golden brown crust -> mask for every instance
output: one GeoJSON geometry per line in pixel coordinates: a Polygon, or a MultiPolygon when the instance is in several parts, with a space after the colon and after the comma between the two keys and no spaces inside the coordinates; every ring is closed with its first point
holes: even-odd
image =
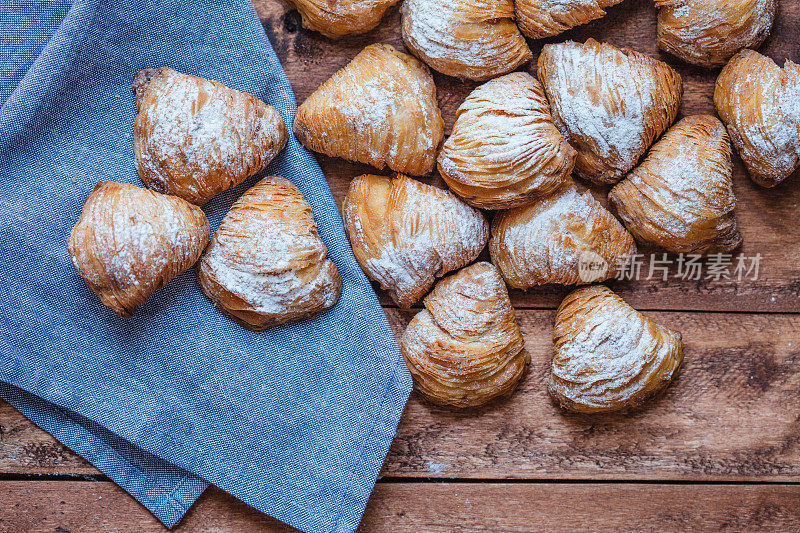
{"type": "Polygon", "coordinates": [[[538,62],[538,75],[550,103],[555,124],[567,140],[578,152],[574,171],[578,176],[600,184],[614,184],[630,171],[649,147],[676,117],[682,97],[682,84],[680,76],[666,64],[643,54],[625,48],[621,49],[590,39],[584,44],[569,42],[544,46],[538,62]]]}
{"type": "Polygon", "coordinates": [[[206,216],[200,208],[174,196],[166,195],[124,183],[104,182],[97,184],[85,202],[81,216],[71,231],[68,241],[69,255],[77,271],[104,304],[124,318],[130,317],[152,294],[195,263],[208,242],[210,230],[206,216]]]}
{"type": "Polygon", "coordinates": [[[283,0],[289,5],[297,9],[301,16],[303,26],[310,30],[317,31],[328,38],[337,39],[349,34],[359,34],[364,33],[376,27],[389,8],[398,2],[398,0],[283,0]]]}
{"type": "Polygon", "coordinates": [[[542,284],[584,284],[613,278],[636,251],[634,239],[607,209],[603,207],[589,192],[579,193],[574,184],[570,183],[552,195],[535,201],[530,205],[498,213],[492,222],[492,238],[489,245],[492,262],[499,267],[507,283],[514,288],[525,289],[542,284]]]}
{"type": "Polygon", "coordinates": [[[638,239],[656,244],[672,252],[700,254],[729,252],[741,245],[742,241],[733,212],[736,203],[733,190],[731,152],[728,136],[722,123],[713,116],[699,115],[685,118],[672,127],[653,147],[643,162],[609,192],[609,200],[629,231],[638,239]]]}
{"type": "Polygon", "coordinates": [[[147,186],[159,192],[173,194],[201,206],[215,196],[263,170],[286,144],[288,137],[286,126],[277,111],[251,95],[231,89],[217,82],[177,72],[167,67],[138,71],[132,86],[136,95],[137,113],[134,130],[135,153],[140,177],[147,186]]]}
{"type": "Polygon", "coordinates": [[[621,2],[623,0],[574,0],[567,2],[563,0],[515,0],[517,22],[521,31],[527,36],[534,39],[539,39],[557,35],[572,28],[600,18],[606,15],[605,9],[621,2]]]}
{"type": "Polygon", "coordinates": [[[474,80],[486,80],[511,71],[531,60],[532,54],[514,21],[514,9],[512,0],[405,0],[402,7],[402,33],[404,42],[409,51],[424,61],[434,69],[447,75],[474,80]]]}
{"type": "Polygon", "coordinates": [[[540,82],[526,73],[516,72],[501,77],[477,87],[459,108],[453,132],[444,144],[438,159],[439,172],[452,190],[472,205],[486,209],[504,209],[526,204],[533,199],[553,192],[568,180],[574,165],[576,153],[554,125],[549,106],[540,82]]]}
{"type": "Polygon", "coordinates": [[[655,0],[655,6],[660,8],[658,16],[658,47],[692,64],[710,68],[722,66],[736,53],[744,48],[757,48],[766,39],[773,24],[779,4],[778,0],[655,0]]]}
{"type": "Polygon", "coordinates": [[[437,404],[463,408],[480,406],[497,397],[512,393],[523,374],[529,360],[505,285],[496,267],[482,261],[440,281],[424,301],[426,309],[417,314],[409,324],[400,342],[401,349],[414,380],[416,390],[427,399],[437,404]]]}
{"type": "Polygon", "coordinates": [[[294,132],[299,141],[309,149],[328,155],[375,166],[380,169],[387,167],[398,172],[414,175],[428,175],[434,168],[436,153],[443,136],[443,123],[436,99],[436,91],[432,76],[426,66],[410,55],[401,53],[389,45],[374,44],[367,47],[315,91],[298,109],[294,124],[294,132]]]}
{"type": "Polygon", "coordinates": [[[551,395],[562,408],[583,413],[598,413],[635,408],[665,389],[677,376],[684,357],[684,349],[680,333],[660,325],[636,311],[609,289],[601,285],[594,285],[575,290],[566,297],[558,309],[553,336],[555,351],[548,388],[551,395]]]}
{"type": "Polygon", "coordinates": [[[436,278],[466,265],[474,260],[485,246],[489,236],[488,224],[479,211],[463,203],[452,193],[401,175],[391,179],[381,176],[365,175],[353,179],[343,205],[343,216],[355,256],[367,276],[381,285],[400,307],[409,307],[419,300],[433,285],[436,278]]]}
{"type": "Polygon", "coordinates": [[[197,278],[203,291],[221,311],[249,329],[259,331],[276,325],[311,317],[334,306],[341,294],[342,282],[336,268],[327,256],[327,249],[319,236],[311,208],[297,188],[288,180],[279,176],[271,176],[263,179],[245,193],[233,205],[212,238],[198,265],[197,278]]]}
{"type": "Polygon", "coordinates": [[[788,60],[781,69],[773,60],[752,50],[743,50],[728,63],[717,79],[714,100],[718,114],[726,126],[732,142],[738,153],[746,165],[753,181],[764,187],[773,187],[794,173],[800,164],[800,66],[788,60]]]}

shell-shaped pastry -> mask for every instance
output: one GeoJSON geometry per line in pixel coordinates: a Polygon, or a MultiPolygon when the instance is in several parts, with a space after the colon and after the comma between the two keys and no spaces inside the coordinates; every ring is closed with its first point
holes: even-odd
{"type": "Polygon", "coordinates": [[[443,122],[437,103],[434,81],[428,68],[412,56],[399,52],[390,45],[375,44],[368,46],[349,63],[320,86],[298,109],[294,124],[294,132],[299,141],[309,149],[328,155],[413,175],[426,175],[432,172],[435,164],[436,153],[443,136],[443,122]]]}
{"type": "Polygon", "coordinates": [[[402,34],[405,45],[410,51],[434,69],[446,75],[475,80],[486,80],[511,71],[532,59],[532,53],[514,21],[513,0],[405,0],[402,6],[402,34]]]}
{"type": "Polygon", "coordinates": [[[284,323],[311,317],[334,306],[340,296],[342,285],[337,269],[327,256],[327,250],[318,233],[311,208],[297,188],[288,180],[279,176],[271,176],[263,179],[247,191],[234,203],[211,240],[199,263],[197,278],[203,291],[221,311],[247,328],[256,331],[284,323]]]}
{"type": "Polygon", "coordinates": [[[511,394],[522,376],[529,360],[505,285],[496,267],[481,261],[437,282],[435,289],[424,299],[425,308],[412,319],[400,341],[400,347],[415,383],[416,390],[429,400],[437,404],[462,408],[480,406],[499,396],[511,394]]]}
{"type": "Polygon", "coordinates": [[[553,337],[555,346],[555,354],[548,388],[551,395],[563,408],[582,413],[596,413],[635,408],[667,387],[677,375],[683,361],[684,349],[680,333],[660,325],[637,311],[604,285],[593,285],[575,290],[564,299],[557,312],[553,337]]]}
{"type": "Polygon", "coordinates": [[[774,22],[779,2],[775,0],[655,0],[655,5],[660,8],[658,16],[658,47],[694,65],[710,68],[722,66],[737,52],[745,48],[757,48],[766,39],[774,22]]]}
{"type": "Polygon", "coordinates": [[[459,108],[452,133],[445,142],[438,158],[439,172],[453,191],[474,206],[487,209],[505,209],[528,203],[532,198],[553,192],[568,180],[574,165],[576,152],[565,140],[554,124],[543,89],[538,80],[526,73],[515,72],[488,82],[476,88],[459,108]]]}
{"type": "Polygon", "coordinates": [[[376,27],[388,9],[399,0],[283,0],[288,4],[297,9],[301,16],[303,26],[310,30],[317,31],[329,38],[336,39],[349,34],[357,34],[364,33],[376,27]]]}
{"type": "Polygon", "coordinates": [[[523,289],[545,284],[582,284],[613,278],[636,251],[634,239],[608,210],[603,207],[587,190],[580,194],[574,184],[568,184],[552,195],[538,200],[530,205],[499,213],[492,222],[492,238],[489,244],[492,262],[499,267],[508,285],[514,288],[523,289]]]}
{"type": "Polygon", "coordinates": [[[680,76],[665,63],[629,49],[621,49],[590,39],[584,44],[569,42],[544,46],[538,62],[538,75],[550,103],[554,121],[566,139],[578,152],[574,172],[579,176],[599,184],[615,183],[634,167],[641,156],[676,117],[682,96],[682,84],[680,76]]]}
{"type": "Polygon", "coordinates": [[[751,50],[743,50],[728,63],[717,79],[714,100],[718,114],[727,127],[732,142],[754,181],[763,187],[773,187],[791,175],[800,166],[800,66],[788,60],[782,69],[772,59],[751,50]]]}
{"type": "Polygon", "coordinates": [[[582,25],[605,16],[605,9],[621,2],[623,0],[515,0],[517,22],[521,31],[527,36],[534,39],[545,38],[559,34],[576,26],[582,25]]]}
{"type": "Polygon", "coordinates": [[[733,213],[736,201],[733,193],[731,150],[726,130],[717,118],[707,115],[685,117],[671,128],[653,147],[644,161],[610,191],[609,199],[627,228],[637,239],[653,243],[673,252],[699,254],[729,252],[741,245],[742,239],[733,213]]]}
{"type": "Polygon", "coordinates": [[[80,275],[105,304],[123,318],[129,317],[155,292],[196,262],[209,240],[209,226],[205,215],[200,208],[179,198],[123,183],[104,182],[96,185],[86,200],[80,218],[71,231],[68,241],[68,251],[73,264],[80,275]]]}
{"type": "Polygon", "coordinates": [[[172,194],[201,206],[215,196],[263,170],[286,144],[288,137],[286,126],[277,111],[253,96],[227,87],[218,82],[180,73],[168,67],[138,71],[132,84],[136,95],[137,114],[134,130],[134,143],[139,175],[147,186],[159,192],[172,194]]]}
{"type": "Polygon", "coordinates": [[[379,283],[400,307],[409,307],[422,298],[434,283],[436,278],[466,265],[475,260],[488,241],[489,231],[487,222],[479,211],[465,204],[450,192],[400,175],[394,179],[370,174],[353,179],[343,205],[344,219],[356,259],[369,278],[379,283]]]}

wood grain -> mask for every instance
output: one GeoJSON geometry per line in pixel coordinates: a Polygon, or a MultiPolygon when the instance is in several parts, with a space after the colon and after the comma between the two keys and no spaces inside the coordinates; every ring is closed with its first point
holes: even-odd
{"type": "MultiPolygon", "coordinates": [[[[552,351],[553,311],[521,310],[517,314],[533,363],[514,396],[478,410],[453,411],[432,406],[412,395],[383,470],[383,475],[416,478],[474,478],[654,480],[800,481],[800,414],[797,401],[800,384],[800,315],[650,312],[648,316],[683,333],[686,345],[685,365],[677,382],[648,408],[626,415],[582,416],[563,413],[551,404],[545,388],[552,351]]],[[[4,402],[0,406],[0,473],[97,474],[96,470],[28,421],[4,402]]],[[[385,310],[398,336],[415,311],[385,310]]]]}
{"type": "MultiPolygon", "coordinates": [[[[795,230],[800,224],[800,187],[796,176],[774,189],[763,189],[753,184],[746,174],[742,164],[737,157],[734,179],[738,203],[736,212],[745,243],[739,252],[748,257],[762,255],[759,280],[684,280],[676,278],[677,268],[672,268],[668,281],[645,279],[615,283],[613,288],[637,308],[650,309],[780,312],[800,312],[800,234],[795,230]]],[[[373,42],[384,42],[403,49],[399,28],[400,15],[396,6],[376,29],[364,35],[331,40],[299,27],[299,14],[277,0],[254,0],[258,13],[293,86],[298,102],[302,102],[323,82],[351,59],[366,45],[373,42]]],[[[658,51],[656,44],[656,14],[652,0],[629,0],[610,9],[606,17],[552,39],[530,43],[536,58],[544,43],[573,39],[581,42],[590,37],[620,46],[627,46],[666,61],[681,74],[685,85],[682,114],[715,113],[713,105],[713,87],[719,70],[706,70],[691,66],[658,51]]],[[[795,45],[800,29],[800,2],[783,1],[772,36],[760,50],[781,62],[786,58],[800,62],[800,49],[795,45]]],[[[477,84],[435,73],[435,79],[447,132],[451,129],[457,107],[477,84]]],[[[368,172],[381,173],[369,167],[319,155],[318,160],[340,205],[352,177],[368,172]]],[[[555,308],[569,289],[555,285],[527,291],[514,291],[511,299],[517,308],[555,308]]],[[[393,304],[384,292],[378,290],[383,305],[393,304]]],[[[647,258],[658,250],[645,247],[643,251],[647,258]]],[[[607,189],[595,189],[596,196],[604,198],[607,189]]],[[[441,180],[435,176],[426,180],[441,185],[441,180]]],[[[649,260],[643,266],[644,278],[649,271],[649,260]]],[[[527,68],[535,75],[535,59],[527,68]]]]}
{"type": "MultiPolygon", "coordinates": [[[[714,485],[556,484],[473,484],[467,483],[387,484],[379,483],[374,491],[361,525],[361,531],[400,533],[486,532],[645,530],[678,531],[751,531],[755,529],[778,531],[796,531],[800,526],[800,485],[754,485],[748,486],[714,485]]],[[[112,531],[161,532],[165,530],[148,511],[111,482],[0,481],[0,500],[5,504],[0,519],[0,531],[40,533],[91,531],[112,531]]],[[[287,532],[295,530],[249,507],[215,488],[209,488],[174,531],[227,532],[231,533],[260,531],[287,532]]]]}

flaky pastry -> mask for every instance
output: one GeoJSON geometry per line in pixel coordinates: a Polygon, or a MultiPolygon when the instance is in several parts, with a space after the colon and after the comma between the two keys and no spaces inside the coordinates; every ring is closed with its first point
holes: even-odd
{"type": "Polygon", "coordinates": [[[665,63],[629,49],[621,49],[590,39],[584,44],[569,42],[544,46],[538,61],[538,75],[550,103],[555,124],[567,140],[578,152],[574,171],[578,176],[599,183],[614,184],[634,167],[641,156],[676,117],[682,97],[682,84],[680,76],[665,63]]]}
{"type": "Polygon", "coordinates": [[[788,59],[782,69],[770,58],[751,50],[743,50],[728,63],[717,79],[714,100],[718,114],[727,127],[732,142],[754,181],[763,187],[774,187],[795,172],[800,164],[800,67],[788,59]]]}
{"type": "Polygon", "coordinates": [[[435,164],[436,153],[443,136],[443,121],[437,104],[435,84],[428,68],[412,56],[399,52],[390,45],[374,44],[367,47],[315,91],[298,109],[294,124],[294,132],[299,141],[309,149],[329,155],[372,165],[380,169],[387,167],[398,172],[414,175],[426,175],[432,172],[435,164]]]}
{"type": "Polygon", "coordinates": [[[452,76],[475,80],[485,80],[512,71],[532,58],[532,54],[514,21],[513,0],[405,0],[402,6],[402,37],[408,50],[439,72],[452,76]]]}
{"type": "Polygon", "coordinates": [[[481,262],[462,269],[457,273],[439,281],[434,289],[424,300],[425,309],[412,319],[400,341],[400,346],[408,367],[414,379],[416,390],[429,400],[437,404],[463,408],[480,406],[499,396],[511,394],[522,376],[529,360],[505,285],[496,267],[486,262],[481,262]]]}
{"type": "Polygon", "coordinates": [[[438,158],[439,172],[453,191],[474,206],[487,209],[504,209],[528,203],[532,198],[553,192],[568,180],[574,165],[576,152],[565,140],[554,124],[546,97],[539,81],[526,73],[516,72],[501,77],[477,87],[459,108],[452,133],[445,142],[438,158]]]}
{"type": "Polygon", "coordinates": [[[134,78],[133,87],[136,97],[137,114],[134,130],[134,143],[139,175],[147,186],[159,192],[173,194],[201,206],[215,196],[263,170],[286,144],[288,137],[286,126],[277,111],[253,96],[227,87],[218,82],[180,73],[168,67],[140,70],[134,78]]]}
{"type": "Polygon", "coordinates": [[[419,300],[433,285],[436,278],[466,265],[474,260],[485,246],[489,236],[488,224],[480,212],[464,203],[448,191],[399,175],[393,179],[381,176],[366,175],[353,179],[343,205],[343,216],[355,256],[367,276],[381,285],[400,307],[409,307],[419,300]]]}
{"type": "Polygon", "coordinates": [[[575,27],[605,16],[605,9],[621,2],[623,0],[515,0],[517,22],[521,31],[527,36],[534,39],[544,38],[556,35],[575,27]]]}
{"type": "Polygon", "coordinates": [[[507,283],[513,288],[524,289],[543,284],[579,284],[605,280],[614,277],[636,251],[634,239],[608,210],[603,207],[587,190],[581,194],[571,182],[552,195],[538,200],[529,205],[498,213],[492,222],[492,238],[489,244],[492,262],[499,267],[507,283]]]}
{"type": "Polygon", "coordinates": [[[91,289],[99,296],[103,303],[123,318],[129,317],[155,292],[195,263],[208,242],[210,230],[206,216],[200,208],[179,198],[123,183],[105,182],[96,185],[86,200],[80,218],[71,231],[68,241],[68,250],[72,263],[91,289]]]}
{"type": "Polygon", "coordinates": [[[340,296],[342,285],[337,269],[327,256],[327,248],[321,239],[310,207],[298,189],[288,180],[279,176],[271,176],[263,179],[243,194],[233,205],[212,238],[198,265],[197,278],[202,290],[221,311],[249,329],[259,331],[276,325],[311,317],[334,306],[340,296]]]}
{"type": "Polygon", "coordinates": [[[566,297],[558,309],[553,336],[555,349],[548,389],[552,397],[565,409],[583,413],[599,413],[637,407],[667,387],[678,374],[684,355],[681,333],[657,324],[634,309],[607,287],[600,284],[576,289],[566,297]]]}
{"type": "Polygon", "coordinates": [[[655,0],[655,5],[660,8],[658,16],[658,47],[694,65],[711,68],[724,65],[734,54],[744,48],[757,48],[767,37],[775,19],[779,1],[774,0],[655,0]]]}
{"type": "Polygon", "coordinates": [[[656,244],[672,252],[697,254],[729,252],[741,245],[742,239],[733,213],[736,201],[733,190],[731,152],[728,136],[722,123],[713,116],[699,115],[684,118],[669,130],[653,147],[644,161],[610,191],[609,200],[629,231],[638,239],[656,244]]]}
{"type": "Polygon", "coordinates": [[[388,9],[399,0],[283,0],[288,4],[297,9],[301,16],[303,26],[310,30],[317,31],[329,38],[336,39],[349,34],[357,34],[364,33],[376,27],[388,9]]]}

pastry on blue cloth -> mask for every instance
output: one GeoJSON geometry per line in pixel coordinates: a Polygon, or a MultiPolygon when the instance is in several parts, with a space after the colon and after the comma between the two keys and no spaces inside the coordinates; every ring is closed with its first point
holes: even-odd
{"type": "Polygon", "coordinates": [[[252,95],[229,88],[217,82],[181,73],[167,67],[140,70],[134,77],[133,87],[136,97],[137,115],[134,130],[135,151],[140,177],[149,187],[159,192],[173,194],[201,206],[215,196],[263,170],[287,143],[287,129],[278,112],[252,95]]]}
{"type": "Polygon", "coordinates": [[[354,59],[325,82],[298,108],[294,124],[295,137],[307,148],[331,156],[372,165],[380,169],[387,167],[397,172],[413,175],[427,175],[433,171],[438,148],[443,138],[443,121],[437,104],[435,84],[429,69],[414,57],[400,52],[390,45],[375,44],[365,47],[354,59]]]}
{"type": "Polygon", "coordinates": [[[531,359],[524,349],[524,343],[505,284],[498,269],[490,263],[479,262],[441,280],[424,300],[425,309],[416,315],[409,324],[400,342],[401,349],[414,380],[416,390],[433,403],[460,408],[475,407],[485,404],[497,397],[512,394],[531,359]]]}
{"type": "Polygon", "coordinates": [[[124,183],[106,182],[96,185],[86,200],[81,216],[71,232],[68,241],[69,254],[73,264],[80,275],[105,304],[123,318],[128,318],[155,292],[196,262],[209,240],[209,224],[202,209],[179,198],[124,183]]]}
{"type": "Polygon", "coordinates": [[[335,266],[327,256],[327,250],[318,233],[311,208],[295,185],[283,177],[273,176],[262,179],[235,202],[217,230],[199,263],[197,273],[198,282],[205,293],[221,311],[244,326],[255,331],[262,331],[269,327],[313,316],[334,306],[342,291],[342,281],[335,266]]]}
{"type": "Polygon", "coordinates": [[[364,33],[376,27],[389,8],[398,2],[397,0],[284,0],[288,4],[297,9],[302,18],[302,23],[305,28],[319,32],[327,37],[335,39],[350,34],[357,34],[364,33]]]}
{"type": "Polygon", "coordinates": [[[426,294],[438,277],[464,266],[475,260],[487,243],[489,236],[489,227],[481,212],[465,203],[452,193],[402,175],[391,178],[373,175],[363,175],[353,180],[343,204],[344,218],[355,256],[367,276],[381,285],[400,307],[410,307],[426,294]]]}

